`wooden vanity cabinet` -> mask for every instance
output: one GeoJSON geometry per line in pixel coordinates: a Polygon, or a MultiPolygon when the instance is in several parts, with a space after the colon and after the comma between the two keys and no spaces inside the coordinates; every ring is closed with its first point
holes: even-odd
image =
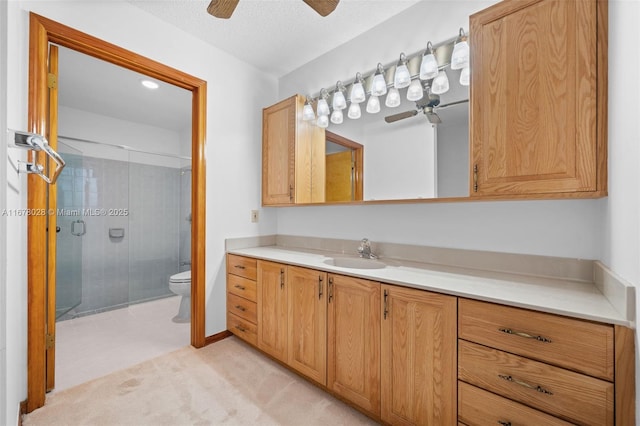
{"type": "Polygon", "coordinates": [[[320,271],[288,265],[287,269],[288,303],[288,365],[311,379],[326,386],[327,336],[327,306],[326,297],[327,274],[320,271]]]}
{"type": "Polygon", "coordinates": [[[277,359],[286,363],[288,354],[288,304],[287,265],[261,260],[257,260],[257,280],[258,284],[257,291],[257,347],[277,359]]]}
{"type": "Polygon", "coordinates": [[[554,417],[554,423],[566,422],[584,425],[614,425],[614,330],[613,326],[472,300],[460,299],[458,317],[458,376],[461,390],[459,394],[461,410],[458,419],[469,426],[485,424],[488,419],[499,417],[499,422],[517,424],[517,411],[495,411],[491,414],[482,413],[482,405],[488,403],[488,396],[477,388],[521,404],[534,411],[537,417],[548,415],[554,417]]]}
{"type": "Polygon", "coordinates": [[[328,318],[327,349],[328,366],[327,373],[327,387],[336,394],[377,417],[380,417],[380,365],[381,313],[381,291],[379,283],[353,277],[334,274],[328,274],[328,318]]]}
{"type": "Polygon", "coordinates": [[[227,329],[240,338],[254,345],[257,345],[257,309],[256,260],[231,254],[227,256],[227,329]]]}
{"type": "Polygon", "coordinates": [[[568,1],[564,0],[505,0],[470,16],[471,75],[470,96],[470,126],[471,172],[470,193],[472,197],[521,196],[528,198],[572,197],[597,197],[606,195],[607,131],[607,0],[568,1]]]}
{"type": "Polygon", "coordinates": [[[456,423],[457,411],[456,367],[457,363],[457,297],[390,285],[382,285],[383,297],[383,313],[381,333],[381,414],[382,420],[394,425],[452,425],[456,423]]]}
{"type": "Polygon", "coordinates": [[[325,136],[324,129],[302,119],[302,111],[306,98],[296,95],[263,109],[262,170],[262,205],[266,206],[302,203],[323,202],[325,198],[325,136]]]}

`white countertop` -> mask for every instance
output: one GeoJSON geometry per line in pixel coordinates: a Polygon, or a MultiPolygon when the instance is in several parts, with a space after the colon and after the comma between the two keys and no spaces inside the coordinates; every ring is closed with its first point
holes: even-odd
{"type": "MultiPolygon", "coordinates": [[[[335,273],[363,278],[384,283],[393,284],[457,296],[487,301],[578,318],[631,327],[630,321],[621,314],[598,289],[593,283],[491,272],[396,260],[376,259],[388,265],[382,269],[357,269],[338,267],[323,262],[334,256],[331,252],[286,248],[275,246],[256,247],[230,250],[229,253],[335,273]]],[[[334,257],[355,257],[336,253],[334,257]]]]}

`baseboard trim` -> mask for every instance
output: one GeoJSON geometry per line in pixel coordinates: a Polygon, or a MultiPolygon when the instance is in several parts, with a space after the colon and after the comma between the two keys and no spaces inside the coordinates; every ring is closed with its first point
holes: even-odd
{"type": "Polygon", "coordinates": [[[204,347],[205,346],[217,342],[233,335],[232,334],[231,332],[227,330],[224,331],[220,332],[210,336],[205,337],[204,347]]]}

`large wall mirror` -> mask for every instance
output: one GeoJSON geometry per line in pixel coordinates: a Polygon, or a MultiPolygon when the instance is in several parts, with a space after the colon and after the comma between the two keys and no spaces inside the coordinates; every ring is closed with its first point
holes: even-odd
{"type": "Polygon", "coordinates": [[[351,120],[345,117],[343,123],[329,126],[326,132],[327,137],[326,202],[355,201],[369,201],[465,197],[469,196],[469,139],[468,88],[457,83],[459,71],[449,71],[451,88],[446,94],[428,96],[428,90],[422,100],[416,102],[406,101],[406,89],[399,90],[403,101],[398,107],[391,108],[381,105],[381,111],[375,114],[363,113],[359,120],[351,120]],[[361,193],[343,191],[343,196],[337,197],[331,195],[335,180],[346,182],[345,176],[350,176],[349,182],[356,184],[355,172],[348,170],[346,166],[334,167],[335,162],[328,160],[355,156],[356,150],[362,161],[354,164],[362,168],[361,178],[358,182],[361,188],[361,193]],[[359,147],[348,150],[346,144],[335,144],[336,140],[347,141],[359,147]],[[433,104],[439,104],[431,109],[424,106],[429,101],[433,104]]]}

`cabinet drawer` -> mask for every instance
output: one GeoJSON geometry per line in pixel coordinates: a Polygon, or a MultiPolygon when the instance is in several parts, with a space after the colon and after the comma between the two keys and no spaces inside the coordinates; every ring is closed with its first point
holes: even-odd
{"type": "Polygon", "coordinates": [[[257,264],[257,260],[255,259],[245,257],[231,254],[227,254],[227,271],[228,273],[243,277],[248,279],[255,280],[257,275],[256,270],[257,264]]]}
{"type": "Polygon", "coordinates": [[[584,373],[607,380],[613,381],[614,361],[613,340],[614,330],[612,326],[523,309],[464,299],[460,299],[459,306],[458,337],[464,339],[584,373]]]}
{"type": "Polygon", "coordinates": [[[227,312],[227,329],[234,334],[242,339],[255,346],[257,345],[257,327],[256,325],[237,316],[231,313],[227,312]]]}
{"type": "Polygon", "coordinates": [[[468,426],[485,426],[506,425],[537,426],[541,425],[552,426],[568,426],[572,424],[514,401],[499,396],[463,382],[458,382],[458,420],[468,426]]]}
{"type": "Polygon", "coordinates": [[[458,379],[466,382],[570,421],[576,421],[581,424],[602,426],[613,424],[613,406],[614,388],[612,383],[518,356],[459,339],[458,379]]]}
{"type": "Polygon", "coordinates": [[[256,303],[235,295],[231,293],[227,293],[227,311],[255,324],[257,319],[257,305],[256,303]]]}
{"type": "Polygon", "coordinates": [[[227,289],[228,293],[231,293],[244,298],[251,301],[256,302],[257,290],[256,286],[256,282],[251,280],[234,275],[230,274],[227,274],[227,289]]]}

